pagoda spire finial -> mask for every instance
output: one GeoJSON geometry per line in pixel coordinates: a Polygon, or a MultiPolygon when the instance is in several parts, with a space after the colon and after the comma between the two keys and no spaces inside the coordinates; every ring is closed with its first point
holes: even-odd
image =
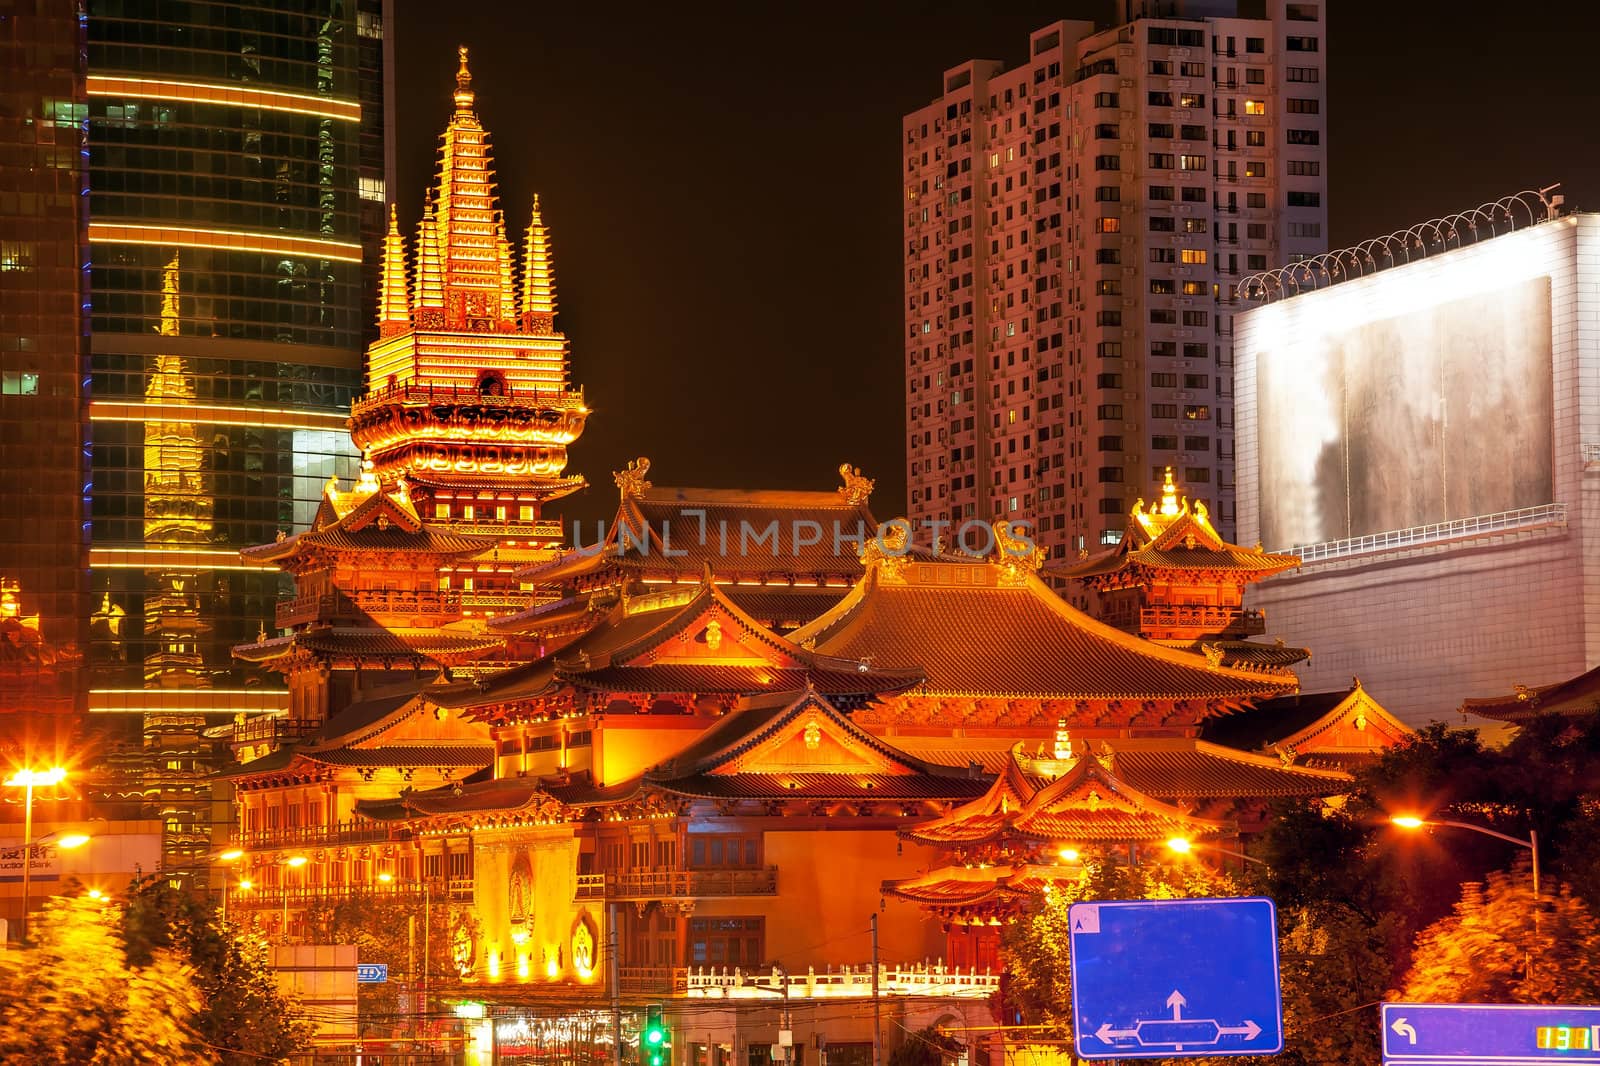
{"type": "Polygon", "coordinates": [[[1177,491],[1173,478],[1172,468],[1168,466],[1165,471],[1159,507],[1159,514],[1168,517],[1175,516],[1180,513],[1177,491]]]}
{"type": "Polygon", "coordinates": [[[419,227],[415,288],[412,305],[416,315],[416,324],[419,328],[429,326],[436,328],[444,324],[444,269],[442,260],[434,205],[431,200],[426,205],[419,227]]]}
{"type": "Polygon", "coordinates": [[[526,241],[521,312],[526,332],[547,335],[554,332],[553,320],[556,309],[556,290],[550,236],[542,219],[539,196],[535,193],[526,241]]]}
{"type": "Polygon", "coordinates": [[[459,66],[456,75],[456,88],[454,99],[458,112],[472,112],[475,96],[471,87],[472,78],[468,63],[468,49],[466,45],[458,45],[459,66]]]}
{"type": "Polygon", "coordinates": [[[380,336],[386,337],[406,332],[410,327],[409,303],[406,286],[404,241],[399,232],[395,207],[391,202],[389,212],[389,224],[384,243],[381,267],[378,318],[380,336]]]}

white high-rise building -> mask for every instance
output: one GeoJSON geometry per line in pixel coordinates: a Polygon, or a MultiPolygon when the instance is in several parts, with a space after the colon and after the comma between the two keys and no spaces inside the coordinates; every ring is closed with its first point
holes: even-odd
{"type": "Polygon", "coordinates": [[[1058,559],[1114,541],[1135,498],[1152,496],[1169,465],[1191,498],[1205,501],[1228,534],[1235,518],[1232,371],[1233,288],[1240,276],[1326,249],[1326,97],[1323,4],[1270,0],[1268,19],[1233,18],[1214,5],[1128,1],[1121,25],[1097,32],[1090,23],[1063,20],[1032,33],[1026,62],[1010,69],[995,60],[973,60],[944,72],[941,97],[903,120],[908,514],[923,522],[1005,519],[1030,521],[1058,559]]]}

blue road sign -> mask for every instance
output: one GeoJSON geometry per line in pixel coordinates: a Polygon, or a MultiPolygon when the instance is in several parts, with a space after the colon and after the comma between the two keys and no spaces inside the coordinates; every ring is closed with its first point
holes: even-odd
{"type": "Polygon", "coordinates": [[[388,964],[358,964],[357,969],[357,983],[383,983],[388,981],[388,964]]]}
{"type": "Polygon", "coordinates": [[[1072,986],[1077,1056],[1088,1060],[1274,1054],[1283,1048],[1275,908],[1270,898],[1228,898],[1074,903],[1069,910],[1072,986]]]}
{"type": "Polygon", "coordinates": [[[1383,1003],[1381,1013],[1384,1063],[1399,1066],[1461,1066],[1465,1064],[1533,1064],[1552,1062],[1600,1065],[1600,1006],[1571,1006],[1383,1003]]]}

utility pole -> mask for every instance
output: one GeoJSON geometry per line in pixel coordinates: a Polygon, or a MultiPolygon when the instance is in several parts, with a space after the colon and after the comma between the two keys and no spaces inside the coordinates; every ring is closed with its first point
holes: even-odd
{"type": "Polygon", "coordinates": [[[873,1066],[882,1066],[880,976],[878,924],[878,915],[875,911],[871,916],[871,939],[872,965],[871,984],[873,1027],[873,1066]]]}
{"type": "Polygon", "coordinates": [[[620,971],[618,949],[618,908],[614,902],[608,906],[607,937],[608,980],[610,991],[613,1043],[612,1062],[614,1066],[622,1066],[622,1031],[620,997],[620,971]]]}

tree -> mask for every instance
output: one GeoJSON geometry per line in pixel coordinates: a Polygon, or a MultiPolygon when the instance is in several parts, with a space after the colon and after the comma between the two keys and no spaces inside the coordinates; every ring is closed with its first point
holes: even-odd
{"type": "Polygon", "coordinates": [[[1393,918],[1375,923],[1355,909],[1331,904],[1317,907],[1294,907],[1279,911],[1279,953],[1286,1050],[1278,1063],[1297,1063],[1306,1066],[1343,1066],[1348,1063],[1376,1062],[1380,1056],[1378,1028],[1374,1021],[1376,1007],[1390,983],[1392,966],[1388,945],[1393,918]]]}
{"type": "Polygon", "coordinates": [[[143,965],[130,965],[126,956],[119,908],[81,896],[51,898],[30,923],[33,949],[0,955],[0,1062],[17,1066],[129,1066],[152,1063],[190,1066],[217,1061],[194,1025],[204,1000],[177,952],[154,950],[143,965]]]}
{"type": "Polygon", "coordinates": [[[1421,932],[1399,998],[1416,1002],[1587,1003],[1600,998],[1600,971],[1593,963],[1600,955],[1600,923],[1586,904],[1563,883],[1546,889],[1536,911],[1529,876],[1493,872],[1483,882],[1466,883],[1452,913],[1421,932]]]}
{"type": "Polygon", "coordinates": [[[300,1016],[298,1005],[284,995],[270,966],[269,948],[265,939],[220,918],[213,904],[176,889],[164,880],[149,878],[131,883],[123,923],[128,961],[141,966],[160,952],[174,952],[188,962],[205,1002],[195,1022],[204,1039],[218,1051],[223,1066],[253,1066],[282,1061],[309,1042],[315,1028],[300,1016]]]}
{"type": "Polygon", "coordinates": [[[890,1054],[887,1066],[938,1066],[961,1055],[966,1049],[964,1045],[953,1036],[943,1033],[935,1025],[913,1032],[908,1032],[903,1043],[890,1054]]]}

